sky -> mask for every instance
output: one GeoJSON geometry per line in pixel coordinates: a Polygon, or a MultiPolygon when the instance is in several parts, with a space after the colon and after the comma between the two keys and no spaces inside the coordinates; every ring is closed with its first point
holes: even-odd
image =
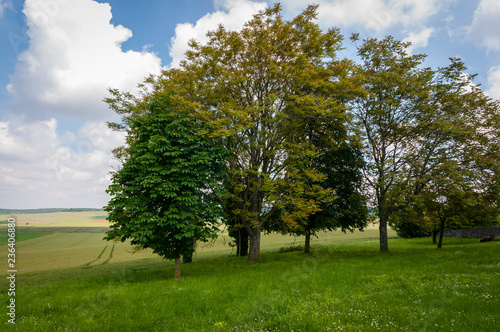
{"type": "MultiPolygon", "coordinates": [[[[116,0],[104,1],[82,0],[0,0],[0,208],[18,209],[29,208],[64,208],[77,207],[100,208],[107,204],[109,197],[105,191],[111,182],[109,172],[120,166],[111,156],[110,151],[124,142],[124,134],[107,129],[106,122],[119,120],[103,101],[108,95],[108,87],[137,94],[137,85],[147,76],[178,65],[192,38],[202,42],[206,41],[205,33],[221,24],[231,30],[238,30],[260,10],[273,5],[276,1],[230,0],[116,0]]],[[[353,33],[359,33],[361,38],[382,38],[387,35],[413,43],[409,52],[427,54],[425,65],[435,69],[448,64],[450,57],[460,57],[465,63],[470,74],[477,74],[476,82],[491,98],[500,99],[500,0],[282,0],[284,18],[291,19],[312,3],[319,4],[317,22],[323,30],[338,26],[345,37],[344,48],[339,57],[355,58],[356,50],[348,37],[353,33]]]]}

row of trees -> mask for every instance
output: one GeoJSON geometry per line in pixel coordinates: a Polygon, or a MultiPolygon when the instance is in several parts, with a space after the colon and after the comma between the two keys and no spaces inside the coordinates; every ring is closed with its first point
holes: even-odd
{"type": "MultiPolygon", "coordinates": [[[[293,20],[283,20],[279,4],[253,17],[240,32],[228,31],[222,26],[207,34],[209,41],[203,45],[193,41],[180,68],[166,70],[160,76],[148,78],[143,85],[143,96],[137,97],[115,90],[107,102],[122,118],[121,123],[110,123],[111,128],[128,131],[127,145],[116,149],[115,156],[123,160],[123,167],[114,174],[108,192],[113,197],[106,208],[112,227],[106,239],[131,239],[132,243],[176,260],[192,253],[194,242],[216,236],[218,218],[227,224],[231,235],[235,237],[239,254],[255,260],[260,258],[260,237],[263,230],[306,235],[306,251],[312,234],[320,230],[340,228],[344,231],[365,228],[369,205],[376,207],[380,228],[380,250],[388,251],[387,228],[389,223],[429,223],[443,230],[445,222],[483,224],[499,223],[499,105],[484,95],[459,59],[452,59],[449,66],[435,70],[423,66],[424,54],[408,54],[408,45],[390,37],[366,40],[357,46],[359,59],[339,59],[337,54],[341,48],[343,38],[338,29],[323,31],[314,22],[317,6],[310,6],[293,20]]],[[[350,39],[357,44],[359,36],[353,35],[350,39]]]]}

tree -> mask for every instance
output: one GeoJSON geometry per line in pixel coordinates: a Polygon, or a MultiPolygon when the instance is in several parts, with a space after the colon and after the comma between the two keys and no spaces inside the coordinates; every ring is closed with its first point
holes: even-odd
{"type": "Polygon", "coordinates": [[[228,31],[222,26],[207,34],[209,41],[204,46],[193,40],[180,69],[166,71],[155,82],[155,89],[174,89],[187,100],[198,103],[197,116],[207,121],[214,130],[211,134],[212,138],[232,153],[229,163],[229,177],[226,185],[232,196],[222,203],[232,220],[246,229],[249,237],[249,260],[257,260],[260,256],[260,239],[262,226],[278,210],[287,204],[288,208],[281,218],[290,225],[320,210],[318,200],[330,194],[332,190],[311,184],[325,177],[307,165],[308,159],[318,153],[309,142],[294,139],[294,131],[313,119],[321,118],[325,122],[339,126],[343,124],[344,106],[335,99],[341,85],[335,78],[335,69],[339,63],[335,58],[342,37],[337,29],[331,29],[324,33],[313,21],[316,16],[316,6],[310,6],[302,13],[290,21],[282,20],[280,4],[261,12],[248,22],[240,32],[228,31]]]}
{"type": "MultiPolygon", "coordinates": [[[[311,166],[326,177],[320,184],[323,188],[334,188],[334,196],[320,201],[320,211],[309,215],[306,220],[298,220],[293,229],[278,218],[282,211],[278,211],[270,223],[265,227],[266,231],[274,231],[286,234],[303,235],[305,239],[304,252],[309,254],[311,237],[320,231],[340,229],[344,232],[364,229],[367,223],[368,213],[365,197],[361,194],[362,178],[361,170],[363,166],[362,152],[356,144],[345,141],[339,144],[340,138],[328,144],[329,149],[311,160],[311,166]]],[[[321,144],[318,140],[324,140],[324,131],[319,131],[314,139],[316,146],[321,144]]]]}
{"type": "Polygon", "coordinates": [[[423,176],[416,174],[416,178],[426,178],[425,187],[421,193],[423,206],[431,224],[438,226],[439,236],[438,248],[442,247],[444,229],[446,224],[452,228],[465,228],[477,226],[491,226],[499,222],[500,210],[499,172],[500,158],[499,119],[500,115],[498,103],[485,96],[479,86],[473,84],[474,75],[470,76],[466,74],[466,67],[460,59],[452,58],[449,66],[438,69],[432,88],[432,98],[426,113],[419,119],[420,127],[420,134],[416,135],[420,153],[427,156],[425,166],[421,163],[416,167],[423,176]]]}
{"type": "MultiPolygon", "coordinates": [[[[409,161],[415,158],[415,152],[410,143],[412,139],[412,129],[418,116],[428,99],[428,88],[433,76],[433,71],[419,67],[426,56],[421,54],[409,55],[406,50],[410,44],[401,42],[390,36],[382,40],[372,39],[365,40],[362,45],[358,47],[358,52],[361,62],[353,74],[354,81],[360,89],[357,96],[351,103],[351,112],[354,117],[357,131],[362,138],[364,145],[364,153],[366,162],[365,173],[365,179],[371,191],[374,203],[377,208],[379,223],[380,251],[388,251],[387,228],[389,217],[401,207],[398,201],[393,202],[389,198],[399,196],[390,194],[407,179],[409,161]]],[[[358,35],[353,35],[352,40],[357,41],[358,35]]]]}
{"type": "Polygon", "coordinates": [[[440,235],[438,249],[442,247],[443,233],[446,224],[453,228],[464,228],[483,225],[492,225],[497,222],[500,214],[500,196],[498,179],[499,169],[499,104],[486,97],[479,87],[472,83],[473,76],[466,75],[466,67],[460,59],[451,59],[450,65],[437,70],[432,84],[429,88],[430,96],[427,104],[415,119],[410,142],[415,157],[408,160],[406,180],[400,182],[397,189],[392,191],[392,200],[407,201],[406,208],[400,212],[412,223],[421,225],[432,232],[434,244],[438,231],[440,235]]]}
{"type": "Polygon", "coordinates": [[[151,248],[153,252],[168,259],[175,259],[175,279],[180,279],[180,256],[192,256],[195,241],[204,241],[217,235],[216,219],[222,216],[223,212],[220,207],[220,199],[224,193],[222,182],[226,173],[226,151],[199,133],[206,128],[204,124],[187,116],[190,106],[180,102],[173,94],[152,94],[139,101],[130,101],[130,95],[114,92],[115,97],[107,100],[111,107],[123,115],[123,123],[111,126],[127,129],[127,140],[126,155],[122,167],[112,175],[112,183],[107,191],[112,197],[105,209],[109,214],[108,219],[111,224],[111,230],[107,232],[105,239],[123,241],[130,239],[132,244],[142,248],[151,248]]]}

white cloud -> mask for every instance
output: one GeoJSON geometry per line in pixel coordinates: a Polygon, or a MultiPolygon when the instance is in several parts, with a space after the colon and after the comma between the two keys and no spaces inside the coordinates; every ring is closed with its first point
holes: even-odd
{"type": "Polygon", "coordinates": [[[7,88],[13,97],[12,112],[25,114],[31,117],[45,118],[49,116],[60,115],[85,119],[110,117],[111,112],[101,100],[107,95],[107,88],[112,87],[127,91],[135,91],[137,84],[151,73],[159,73],[161,69],[161,60],[153,53],[147,52],[147,47],[141,52],[129,51],[123,52],[120,45],[132,36],[132,31],[120,25],[116,26],[109,23],[112,17],[110,5],[88,0],[55,0],[49,1],[25,0],[24,11],[28,25],[29,47],[20,56],[10,83],[7,88]]]}
{"type": "Polygon", "coordinates": [[[0,157],[2,161],[0,168],[0,200],[3,208],[67,207],[101,207],[106,204],[109,198],[104,191],[110,183],[108,173],[117,162],[111,158],[109,150],[124,143],[124,134],[114,132],[107,128],[104,122],[90,122],[84,125],[77,133],[60,136],[57,133],[57,122],[54,118],[46,121],[39,121],[27,123],[23,121],[0,122],[0,157]]]}
{"type": "Polygon", "coordinates": [[[467,38],[473,41],[479,45],[487,48],[488,51],[500,51],[500,19],[499,21],[500,13],[500,1],[496,0],[482,0],[475,11],[473,20],[467,31],[467,38]]]}
{"type": "Polygon", "coordinates": [[[414,48],[427,47],[429,39],[434,30],[433,28],[425,28],[420,31],[415,33],[414,32],[410,32],[408,36],[402,41],[407,42],[411,42],[412,44],[409,50],[413,50],[414,48]]]}
{"type": "Polygon", "coordinates": [[[497,99],[495,100],[500,100],[500,66],[496,66],[491,68],[490,69],[488,75],[488,79],[487,79],[490,86],[490,87],[485,93],[492,98],[497,99]]]}
{"type": "Polygon", "coordinates": [[[119,163],[110,157],[110,150],[123,144],[125,134],[114,132],[107,128],[103,120],[115,115],[102,100],[107,94],[108,87],[134,92],[138,83],[151,73],[159,73],[162,68],[160,59],[145,46],[141,52],[121,50],[121,43],[132,37],[132,31],[122,26],[109,24],[112,17],[110,5],[88,0],[25,0],[24,11],[28,27],[29,46],[20,56],[8,88],[12,98],[9,107],[11,114],[5,116],[8,120],[0,123],[0,204],[6,208],[65,207],[100,207],[106,204],[109,198],[105,191],[110,182],[109,171],[119,163]],[[61,134],[64,130],[55,119],[60,116],[75,118],[83,123],[78,131],[61,134]]]}
{"type": "Polygon", "coordinates": [[[301,0],[283,0],[282,2],[288,11],[295,14],[302,10],[309,4],[318,4],[318,19],[320,24],[324,26],[336,26],[340,25],[351,26],[357,26],[367,30],[371,33],[380,33],[393,26],[400,24],[407,26],[418,26],[425,21],[431,16],[437,13],[440,8],[450,2],[450,0],[445,1],[431,0],[374,0],[370,1],[362,0],[309,0],[305,1],[301,0]]]}
{"type": "Polygon", "coordinates": [[[228,30],[241,30],[244,23],[251,19],[253,15],[257,14],[261,10],[265,9],[267,5],[263,2],[255,2],[248,0],[215,0],[216,6],[222,10],[207,14],[198,20],[195,24],[187,23],[177,24],[175,31],[175,36],[171,38],[170,56],[172,57],[171,67],[177,67],[184,57],[184,53],[188,50],[188,41],[194,39],[202,43],[207,42],[206,32],[217,29],[219,24],[223,24],[228,30]]]}

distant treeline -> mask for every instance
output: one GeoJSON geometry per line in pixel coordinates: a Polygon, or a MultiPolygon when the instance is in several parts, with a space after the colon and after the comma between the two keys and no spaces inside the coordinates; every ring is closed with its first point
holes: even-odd
{"type": "Polygon", "coordinates": [[[67,212],[76,212],[97,211],[103,211],[102,207],[101,209],[93,208],[41,208],[39,209],[0,209],[0,214],[35,214],[44,213],[67,212]]]}

